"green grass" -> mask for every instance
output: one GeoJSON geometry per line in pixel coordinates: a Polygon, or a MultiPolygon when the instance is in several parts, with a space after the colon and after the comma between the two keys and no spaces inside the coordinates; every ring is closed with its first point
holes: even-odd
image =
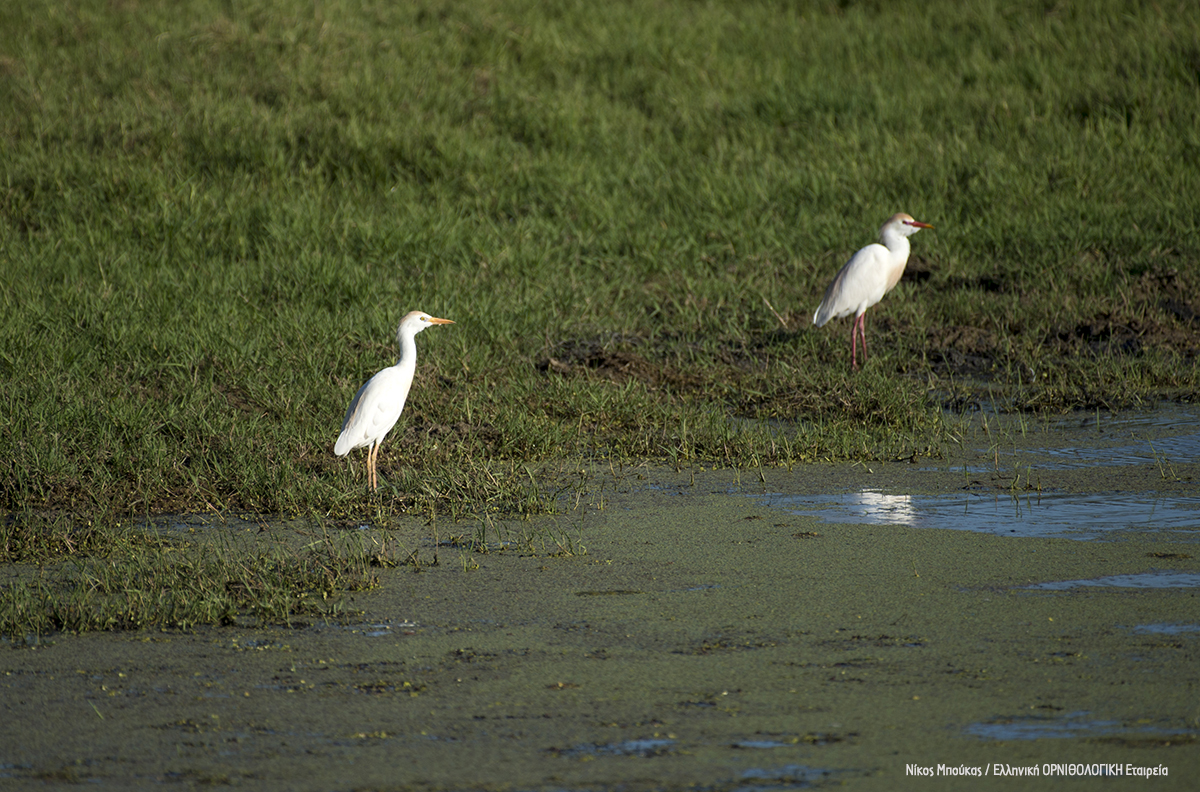
{"type": "Polygon", "coordinates": [[[0,27],[0,509],[103,521],[170,512],[308,513],[383,521],[396,509],[457,514],[542,511],[565,459],[773,465],[937,452],[948,436],[941,407],[1057,411],[1197,398],[1200,339],[1200,12],[1190,3],[802,2],[533,3],[516,0],[418,3],[87,0],[5,4],[0,27]],[[860,374],[848,372],[846,320],[816,331],[809,318],[833,272],[896,210],[936,224],[914,239],[910,278],[868,314],[873,357],[860,374]],[[420,372],[405,414],[381,456],[381,473],[395,486],[366,498],[360,457],[350,464],[330,453],[346,405],[361,381],[395,359],[395,324],[414,307],[458,322],[419,336],[420,372]]]}
{"type": "Polygon", "coordinates": [[[317,529],[267,533],[254,528],[219,525],[181,536],[151,535],[144,528],[116,522],[99,528],[70,526],[29,515],[0,528],[8,561],[19,563],[14,579],[0,588],[0,634],[41,635],[49,632],[158,627],[186,628],[199,624],[289,623],[296,618],[337,618],[346,612],[342,593],[376,588],[379,569],[405,564],[420,568],[419,551],[407,551],[390,535],[365,537],[361,532],[329,532],[317,523],[317,529]]]}

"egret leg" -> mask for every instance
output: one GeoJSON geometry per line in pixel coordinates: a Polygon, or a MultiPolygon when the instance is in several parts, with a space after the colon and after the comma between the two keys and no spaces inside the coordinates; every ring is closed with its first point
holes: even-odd
{"type": "Polygon", "coordinates": [[[851,322],[851,336],[852,358],[852,370],[857,369],[856,354],[857,317],[851,322]]]}
{"type": "Polygon", "coordinates": [[[373,491],[377,490],[376,475],[376,456],[378,445],[374,444],[369,447],[367,463],[368,473],[368,487],[373,491]]]}
{"type": "Polygon", "coordinates": [[[380,451],[380,444],[375,444],[372,470],[372,487],[373,491],[378,491],[379,486],[378,465],[378,459],[380,451]]]}
{"type": "Polygon", "coordinates": [[[859,325],[859,331],[862,344],[864,366],[867,358],[867,344],[865,334],[865,312],[858,317],[859,325]]]}
{"type": "MultiPolygon", "coordinates": [[[[378,472],[378,459],[380,451],[380,445],[377,444],[374,449],[374,454],[372,468],[372,491],[378,491],[380,478],[378,472]]],[[[395,488],[392,484],[385,479],[384,484],[395,491],[395,488]]]]}
{"type": "Polygon", "coordinates": [[[862,339],[863,355],[865,364],[866,356],[865,325],[865,314],[857,315],[852,323],[852,369],[858,369],[856,353],[857,349],[857,340],[860,335],[862,339]]]}

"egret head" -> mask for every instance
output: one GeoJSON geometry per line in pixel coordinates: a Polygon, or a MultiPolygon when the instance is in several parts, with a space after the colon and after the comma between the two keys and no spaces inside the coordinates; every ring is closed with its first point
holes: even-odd
{"type": "Polygon", "coordinates": [[[412,311],[403,318],[399,326],[397,334],[398,341],[407,334],[413,336],[430,326],[455,323],[451,320],[435,317],[423,311],[412,311]]]}
{"type": "Polygon", "coordinates": [[[923,228],[934,228],[931,224],[915,220],[912,216],[905,213],[897,213],[890,218],[880,229],[880,235],[882,236],[887,233],[895,233],[905,237],[913,235],[923,228]]]}

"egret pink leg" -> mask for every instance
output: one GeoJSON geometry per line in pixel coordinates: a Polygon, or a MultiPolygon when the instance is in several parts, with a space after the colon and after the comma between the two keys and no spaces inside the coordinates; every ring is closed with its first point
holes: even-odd
{"type": "Polygon", "coordinates": [[[857,340],[861,335],[864,361],[864,365],[867,355],[865,333],[865,313],[857,316],[852,323],[852,369],[858,369],[856,354],[857,348],[857,340]]]}
{"type": "Polygon", "coordinates": [[[867,358],[867,344],[865,334],[865,312],[858,317],[859,325],[859,334],[861,339],[862,345],[864,364],[864,366],[867,358]]]}
{"type": "Polygon", "coordinates": [[[858,320],[857,317],[851,322],[851,336],[852,358],[852,369],[857,369],[856,355],[857,333],[858,320]]]}

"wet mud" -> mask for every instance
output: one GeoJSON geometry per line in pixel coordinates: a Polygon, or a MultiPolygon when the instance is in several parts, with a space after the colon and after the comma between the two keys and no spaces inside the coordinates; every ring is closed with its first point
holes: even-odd
{"type": "Polygon", "coordinates": [[[346,603],[357,615],[342,622],[54,637],[39,645],[0,649],[0,775],[7,783],[127,786],[171,783],[279,789],[785,790],[807,788],[1023,788],[1058,785],[1063,778],[995,778],[994,766],[1103,765],[1168,768],[1166,777],[1106,779],[1117,788],[1191,789],[1200,770],[1200,516],[1196,501],[1195,415],[1173,415],[975,432],[953,458],[782,470],[626,470],[602,477],[580,508],[512,529],[567,531],[587,552],[567,557],[510,550],[483,554],[433,541],[428,523],[413,519],[395,527],[439,563],[387,571],[380,587],[346,603]],[[908,766],[987,769],[986,778],[913,776],[908,766]]]}

